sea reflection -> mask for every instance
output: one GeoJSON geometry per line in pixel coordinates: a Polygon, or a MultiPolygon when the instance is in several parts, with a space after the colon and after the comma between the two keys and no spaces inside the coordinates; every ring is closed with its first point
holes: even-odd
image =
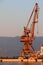
{"type": "Polygon", "coordinates": [[[20,65],[43,65],[43,62],[29,62],[31,63],[27,62],[21,62],[20,65]]]}
{"type": "Polygon", "coordinates": [[[27,62],[24,62],[20,63],[20,65],[32,65],[32,64],[27,62]]]}
{"type": "Polygon", "coordinates": [[[41,65],[43,65],[43,62],[41,62],[41,65]]]}

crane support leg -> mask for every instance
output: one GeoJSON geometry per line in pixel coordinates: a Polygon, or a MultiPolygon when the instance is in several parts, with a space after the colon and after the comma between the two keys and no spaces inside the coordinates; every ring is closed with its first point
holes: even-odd
{"type": "Polygon", "coordinates": [[[34,48],[33,47],[31,42],[31,44],[27,43],[25,43],[20,54],[21,57],[25,58],[29,55],[34,52],[34,48]]]}

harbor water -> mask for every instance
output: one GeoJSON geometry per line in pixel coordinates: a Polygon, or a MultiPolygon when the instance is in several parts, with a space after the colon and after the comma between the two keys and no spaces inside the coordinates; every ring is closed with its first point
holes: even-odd
{"type": "Polygon", "coordinates": [[[32,62],[34,63],[30,62],[31,63],[25,62],[19,62],[21,63],[17,62],[0,62],[0,65],[43,65],[43,62],[32,62]]]}

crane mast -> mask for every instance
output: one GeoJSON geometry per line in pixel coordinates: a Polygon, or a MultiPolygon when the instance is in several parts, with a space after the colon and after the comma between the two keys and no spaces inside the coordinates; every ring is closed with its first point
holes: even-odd
{"type": "Polygon", "coordinates": [[[30,55],[35,51],[33,47],[32,43],[34,39],[34,33],[35,27],[35,23],[38,23],[38,19],[39,9],[38,3],[36,3],[31,14],[30,18],[29,19],[26,27],[24,27],[24,34],[20,37],[20,41],[25,43],[24,44],[24,45],[21,51],[20,56],[24,57],[25,59],[27,55],[28,57],[29,53],[30,55]],[[34,15],[32,23],[30,27],[30,28],[29,30],[28,26],[31,20],[33,14],[34,15]]]}

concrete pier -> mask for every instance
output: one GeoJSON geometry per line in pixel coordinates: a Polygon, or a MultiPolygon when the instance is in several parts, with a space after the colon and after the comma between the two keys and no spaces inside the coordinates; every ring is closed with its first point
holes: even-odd
{"type": "Polygon", "coordinates": [[[24,59],[0,59],[0,62],[39,62],[43,62],[43,59],[37,59],[37,61],[36,60],[24,59]]]}

